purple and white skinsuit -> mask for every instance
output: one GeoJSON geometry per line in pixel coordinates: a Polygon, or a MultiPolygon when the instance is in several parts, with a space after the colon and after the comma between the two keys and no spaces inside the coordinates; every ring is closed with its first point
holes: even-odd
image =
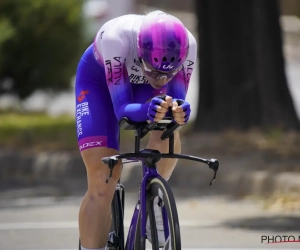
{"type": "MultiPolygon", "coordinates": [[[[168,44],[168,25],[162,28],[152,27],[150,23],[146,25],[150,26],[144,31],[140,29],[142,21],[146,17],[143,15],[126,15],[111,20],[104,24],[96,35],[94,42],[84,53],[78,65],[76,76],[76,123],[78,143],[80,151],[94,147],[104,147],[113,148],[119,151],[119,128],[118,121],[123,117],[127,117],[134,121],[142,121],[149,120],[147,115],[150,100],[157,95],[168,95],[174,98],[185,100],[190,80],[195,64],[197,56],[197,44],[195,39],[191,33],[187,30],[183,31],[178,28],[177,36],[178,33],[178,44],[168,44]],[[150,40],[154,40],[157,44],[161,44],[162,47],[167,45],[179,50],[175,53],[173,58],[167,58],[162,61],[154,59],[163,57],[163,54],[159,52],[159,45],[154,52],[144,51],[140,50],[140,53],[144,52],[143,59],[157,70],[164,71],[172,69],[182,65],[182,67],[170,81],[160,89],[153,89],[142,72],[138,43],[142,43],[147,44],[147,36],[142,40],[138,40],[139,36],[139,32],[145,32],[152,29],[150,40]],[[187,32],[188,36],[188,56],[181,61],[183,56],[180,47],[185,42],[182,37],[182,32],[187,32]],[[166,39],[160,41],[161,38],[154,31],[165,34],[166,39]]],[[[167,14],[160,11],[155,11],[150,14],[158,17],[167,14]]]]}

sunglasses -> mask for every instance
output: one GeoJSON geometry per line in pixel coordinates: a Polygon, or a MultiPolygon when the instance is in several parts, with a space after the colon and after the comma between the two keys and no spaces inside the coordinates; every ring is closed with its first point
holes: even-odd
{"type": "Polygon", "coordinates": [[[161,71],[153,69],[152,70],[142,58],[141,60],[144,70],[145,74],[151,78],[154,79],[158,80],[163,78],[170,79],[174,77],[183,67],[183,65],[182,65],[178,68],[174,70],[166,72],[161,71]]]}

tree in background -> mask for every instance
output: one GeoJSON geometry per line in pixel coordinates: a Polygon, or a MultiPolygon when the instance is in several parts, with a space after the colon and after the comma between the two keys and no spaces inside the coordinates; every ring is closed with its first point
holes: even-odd
{"type": "Polygon", "coordinates": [[[273,127],[288,129],[299,129],[299,122],[288,87],[284,69],[284,61],[282,49],[282,41],[279,20],[280,8],[277,0],[231,0],[227,1],[211,0],[195,0],[198,23],[200,66],[200,86],[198,112],[194,130],[221,130],[230,128],[241,129],[248,129],[254,127],[268,128],[273,127]]]}
{"type": "Polygon", "coordinates": [[[21,0],[0,0],[0,88],[5,79],[12,79],[13,83],[12,91],[17,94],[20,98],[24,98],[30,95],[35,89],[44,89],[61,90],[70,87],[70,83],[71,77],[75,74],[78,61],[83,49],[82,21],[81,17],[82,5],[82,0],[21,0]]]}
{"type": "Polygon", "coordinates": [[[298,0],[280,0],[281,9],[284,16],[285,15],[294,15],[299,17],[300,19],[300,1],[298,0]]]}

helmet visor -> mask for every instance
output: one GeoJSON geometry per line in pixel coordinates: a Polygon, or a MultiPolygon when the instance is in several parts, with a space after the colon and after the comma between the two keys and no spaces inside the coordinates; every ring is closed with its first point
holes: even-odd
{"type": "Polygon", "coordinates": [[[176,69],[169,71],[166,72],[157,70],[153,68],[146,62],[142,59],[141,58],[142,64],[142,66],[144,70],[144,73],[151,78],[157,80],[163,78],[172,79],[183,67],[183,65],[180,66],[176,69]]]}

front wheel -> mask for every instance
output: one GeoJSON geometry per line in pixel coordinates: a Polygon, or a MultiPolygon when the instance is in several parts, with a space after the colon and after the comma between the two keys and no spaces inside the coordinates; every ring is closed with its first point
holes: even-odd
{"type": "Polygon", "coordinates": [[[124,213],[124,187],[119,183],[118,183],[116,188],[112,202],[112,224],[107,244],[107,248],[109,249],[120,250],[124,250],[124,227],[123,223],[124,213]]]}
{"type": "MultiPolygon", "coordinates": [[[[146,196],[147,204],[147,214],[149,215],[151,232],[152,246],[152,250],[156,250],[162,247],[158,240],[157,228],[162,226],[157,227],[157,223],[155,218],[157,212],[161,212],[163,224],[164,238],[165,239],[163,249],[168,250],[181,250],[181,240],[179,222],[176,204],[172,191],[167,181],[161,177],[156,177],[151,180],[147,186],[147,192],[146,196]],[[158,208],[154,209],[154,206],[158,206],[158,208]]],[[[162,231],[159,232],[162,233],[162,231]]]]}

